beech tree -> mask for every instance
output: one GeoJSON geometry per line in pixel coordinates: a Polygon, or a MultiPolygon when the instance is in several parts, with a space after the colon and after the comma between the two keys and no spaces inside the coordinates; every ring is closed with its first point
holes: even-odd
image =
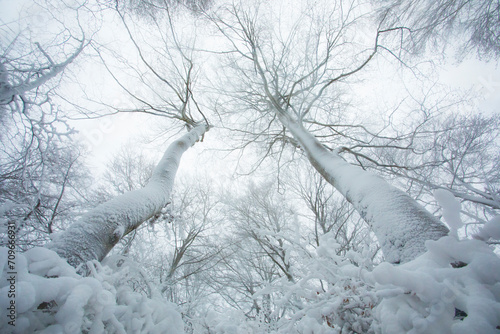
{"type": "MultiPolygon", "coordinates": [[[[284,36],[279,19],[274,26],[267,19],[262,4],[251,7],[232,5],[223,8],[212,20],[229,42],[228,51],[237,56],[231,58],[231,78],[240,78],[242,82],[232,81],[236,89],[227,93],[231,99],[244,103],[243,111],[253,113],[255,120],[245,131],[256,136],[275,136],[277,142],[291,142],[302,149],[315,169],[352,204],[374,231],[387,260],[394,263],[406,262],[425,251],[425,240],[436,240],[448,233],[447,228],[425,209],[406,194],[377,176],[349,163],[338,154],[341,145],[328,147],[317,138],[336,135],[351,139],[342,129],[349,127],[364,127],[360,124],[338,125],[331,115],[339,108],[337,87],[351,78],[368,65],[380,50],[383,37],[394,29],[377,31],[371,46],[356,47],[353,43],[345,43],[342,36],[349,35],[357,19],[351,18],[358,9],[354,4],[345,10],[340,4],[320,14],[326,7],[317,6],[300,15],[292,29],[284,36]],[[354,56],[342,62],[345,52],[354,56]]],[[[335,145],[333,139],[330,144],[335,145]]]]}
{"type": "MultiPolygon", "coordinates": [[[[176,180],[175,190],[171,194],[167,205],[159,212],[119,241],[111,253],[111,258],[105,262],[114,266],[124,261],[141,263],[140,275],[136,275],[134,289],[140,291],[149,286],[158,286],[158,292],[168,300],[181,306],[187,323],[211,292],[209,274],[217,261],[216,258],[223,246],[212,240],[218,211],[219,202],[212,186],[200,177],[195,180],[176,180]]],[[[127,146],[122,148],[108,165],[104,175],[103,185],[99,187],[100,197],[108,200],[116,196],[145,187],[152,175],[154,165],[149,157],[127,146]]],[[[147,296],[151,297],[151,288],[146,288],[147,296]]]]}
{"type": "Polygon", "coordinates": [[[239,196],[234,190],[228,189],[223,193],[224,202],[223,211],[228,231],[224,236],[224,244],[227,245],[220,255],[219,271],[215,273],[211,279],[215,291],[228,305],[243,312],[247,318],[266,324],[269,328],[273,328],[277,320],[285,315],[287,309],[278,304],[278,300],[282,298],[282,294],[272,291],[258,292],[282,279],[294,283],[298,278],[295,274],[296,255],[293,248],[301,246],[306,237],[303,232],[291,205],[284,202],[287,197],[277,194],[274,180],[260,184],[253,183],[242,186],[243,192],[239,196]]]}
{"type": "MultiPolygon", "coordinates": [[[[147,184],[142,188],[122,194],[92,209],[46,246],[54,250],[75,267],[82,265],[86,272],[86,262],[94,260],[101,261],[120,240],[150,218],[159,214],[169,201],[174,180],[180,160],[184,152],[202,138],[209,127],[207,120],[200,122],[195,119],[204,116],[193,95],[193,72],[194,65],[188,53],[184,52],[176,36],[171,17],[157,18],[171,26],[167,31],[159,30],[163,42],[167,45],[165,59],[160,59],[159,63],[154,62],[145,55],[126,20],[126,14],[118,7],[111,9],[102,8],[103,12],[113,12],[123,23],[123,27],[131,43],[135,48],[144,69],[163,86],[161,93],[156,92],[160,105],[155,105],[155,99],[147,100],[140,96],[134,95],[106,63],[104,52],[109,50],[93,41],[92,46],[112,77],[125,94],[129,95],[142,106],[128,110],[122,110],[112,105],[107,106],[122,112],[143,112],[175,120],[187,127],[189,131],[170,144],[161,160],[154,170],[147,184]],[[173,60],[180,60],[179,64],[173,60]],[[196,112],[197,116],[192,116],[196,112]]],[[[155,94],[155,86],[148,86],[155,94]]]]}
{"type": "Polygon", "coordinates": [[[426,0],[404,1],[378,1],[372,1],[380,6],[381,15],[388,26],[405,27],[401,31],[406,50],[411,52],[422,51],[429,44],[443,48],[449,45],[451,41],[459,44],[459,58],[463,59],[466,54],[475,53],[480,57],[498,59],[500,47],[499,41],[500,33],[500,20],[498,14],[500,8],[498,2],[490,0],[472,1],[462,0],[458,1],[444,0],[434,1],[426,0]]]}
{"type": "MultiPolygon", "coordinates": [[[[434,207],[435,200],[431,192],[437,189],[444,189],[450,192],[460,200],[464,223],[474,225],[484,224],[497,215],[500,208],[498,194],[498,143],[499,123],[497,115],[487,116],[480,114],[468,114],[464,115],[451,115],[441,120],[437,119],[424,126],[427,135],[419,138],[415,137],[415,150],[410,154],[393,149],[374,149],[372,154],[378,157],[379,161],[370,160],[364,160],[362,164],[364,168],[373,168],[384,174],[388,178],[397,177],[401,185],[414,197],[430,208],[434,207]]],[[[468,232],[472,232],[477,229],[471,226],[468,232]]]]}
{"type": "MultiPolygon", "coordinates": [[[[15,224],[19,247],[24,250],[43,244],[48,240],[50,234],[66,226],[81,206],[85,206],[84,191],[78,192],[79,187],[86,188],[87,180],[81,157],[84,153],[79,146],[68,139],[74,130],[68,123],[68,114],[56,101],[60,81],[66,69],[83,51],[87,43],[84,34],[80,31],[73,34],[64,30],[57,34],[46,33],[45,36],[23,22],[16,26],[15,22],[7,22],[0,27],[2,35],[0,42],[0,116],[1,120],[0,173],[0,202],[2,217],[5,223],[15,224]]],[[[2,238],[2,245],[8,240],[2,238]]]]}
{"type": "MultiPolygon", "coordinates": [[[[78,147],[69,145],[63,146],[58,143],[50,143],[41,150],[33,149],[26,152],[26,156],[22,161],[13,159],[9,162],[4,155],[4,163],[0,180],[1,206],[2,217],[8,222],[15,223],[16,227],[17,244],[20,249],[26,250],[46,243],[52,234],[65,228],[84,208],[88,207],[85,197],[89,192],[85,191],[90,183],[88,172],[83,164],[78,147]]],[[[1,244],[6,244],[7,240],[2,238],[1,244]]]]}
{"type": "Polygon", "coordinates": [[[161,160],[155,169],[148,183],[144,188],[126,193],[100,205],[89,212],[77,222],[73,224],[48,246],[62,256],[67,259],[70,264],[76,267],[89,261],[94,260],[101,261],[123,236],[131,232],[148,219],[159,213],[168,203],[176,173],[183,153],[198,141],[208,128],[204,123],[196,127],[170,144],[161,160]]]}
{"type": "MultiPolygon", "coordinates": [[[[295,171],[290,178],[290,182],[289,187],[298,194],[302,201],[306,204],[308,211],[307,217],[315,223],[311,234],[314,236],[310,242],[314,247],[320,247],[320,238],[329,233],[333,233],[335,241],[340,245],[337,251],[337,255],[344,255],[351,250],[360,251],[369,239],[370,230],[349,203],[343,198],[336,193],[334,188],[320,175],[310,167],[308,168],[299,168],[305,171],[302,175],[295,171]]],[[[375,246],[373,258],[378,250],[375,246]]]]}

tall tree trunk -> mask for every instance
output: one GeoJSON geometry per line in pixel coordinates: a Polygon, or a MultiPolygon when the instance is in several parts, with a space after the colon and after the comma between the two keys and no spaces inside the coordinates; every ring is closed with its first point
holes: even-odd
{"type": "Polygon", "coordinates": [[[404,192],[391,185],[380,177],[347,162],[336,153],[327,149],[309,132],[302,125],[280,113],[279,118],[286,128],[290,131],[306,153],[311,163],[319,173],[343,195],[354,207],[371,227],[377,238],[387,261],[394,263],[406,262],[425,252],[425,240],[436,240],[448,234],[448,229],[429,212],[404,192]]]}
{"type": "Polygon", "coordinates": [[[177,170],[183,153],[198,141],[208,128],[204,125],[200,125],[170,144],[161,160],[153,172],[152,177],[144,188],[126,193],[98,206],[87,213],[48,245],[46,246],[55,251],[62,257],[66,258],[69,264],[76,267],[91,260],[101,261],[122,237],[139,227],[146,220],[159,213],[168,203],[177,170]]]}

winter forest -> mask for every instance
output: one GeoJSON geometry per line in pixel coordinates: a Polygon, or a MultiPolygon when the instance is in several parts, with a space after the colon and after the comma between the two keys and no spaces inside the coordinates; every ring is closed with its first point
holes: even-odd
{"type": "Polygon", "coordinates": [[[500,333],[500,2],[489,0],[0,0],[0,317],[0,333],[310,333],[500,333]]]}

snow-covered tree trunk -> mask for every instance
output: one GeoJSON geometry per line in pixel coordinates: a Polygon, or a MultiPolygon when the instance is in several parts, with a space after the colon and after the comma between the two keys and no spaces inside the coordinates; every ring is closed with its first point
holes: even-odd
{"type": "Polygon", "coordinates": [[[199,125],[172,143],[155,169],[151,178],[144,188],[128,192],[98,206],[84,215],[80,220],[76,222],[46,246],[55,251],[62,257],[66,258],[68,262],[75,267],[90,260],[102,260],[121,238],[135,229],[148,219],[159,213],[169,200],[176,173],[183,153],[197,141],[207,131],[207,126],[199,125]]]}
{"type": "Polygon", "coordinates": [[[379,242],[382,250],[388,262],[397,263],[407,262],[415,258],[425,251],[425,240],[436,240],[448,234],[448,229],[430,213],[404,192],[391,185],[380,177],[347,162],[335,152],[327,149],[310,133],[302,126],[283,113],[279,115],[281,121],[293,135],[307,155],[311,163],[319,173],[343,195],[354,207],[371,227],[379,242]]]}

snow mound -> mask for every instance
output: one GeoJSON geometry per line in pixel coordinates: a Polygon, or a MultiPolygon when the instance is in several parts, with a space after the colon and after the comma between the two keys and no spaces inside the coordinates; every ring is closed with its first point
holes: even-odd
{"type": "Polygon", "coordinates": [[[478,240],[467,240],[459,241],[453,237],[444,237],[437,241],[426,241],[428,251],[413,261],[397,266],[387,263],[383,263],[376,267],[367,277],[374,285],[378,295],[381,299],[375,310],[374,332],[396,333],[495,333],[500,323],[500,259],[486,243],[478,240]]]}
{"type": "Polygon", "coordinates": [[[185,332],[182,317],[174,305],[155,295],[149,297],[136,291],[130,286],[123,282],[124,277],[129,277],[130,267],[126,265],[115,266],[114,270],[97,262],[88,264],[91,269],[90,277],[83,277],[77,274],[74,268],[52,251],[44,248],[35,248],[23,253],[17,253],[15,263],[15,298],[9,298],[8,293],[11,287],[8,279],[12,276],[7,266],[7,248],[0,248],[0,264],[2,268],[2,277],[0,281],[0,306],[2,319],[7,319],[8,306],[14,300],[17,313],[15,323],[15,327],[4,321],[0,322],[0,333],[151,333],[174,334],[185,332]]]}

